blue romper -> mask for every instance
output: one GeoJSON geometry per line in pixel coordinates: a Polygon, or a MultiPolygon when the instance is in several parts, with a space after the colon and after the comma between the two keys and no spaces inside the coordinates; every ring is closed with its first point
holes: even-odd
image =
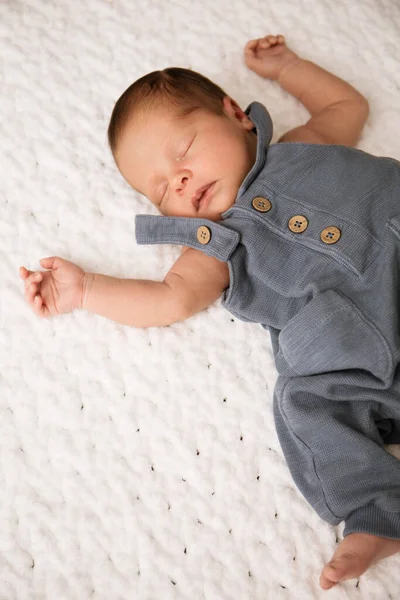
{"type": "Polygon", "coordinates": [[[258,137],[256,162],[241,185],[234,205],[223,213],[221,222],[213,222],[206,219],[140,215],[136,216],[136,237],[139,244],[171,243],[191,246],[228,263],[231,283],[224,294],[223,305],[239,319],[259,323],[270,332],[278,377],[274,395],[274,416],[280,442],[292,475],[301,492],[321,517],[333,525],[345,520],[345,534],[360,532],[400,539],[400,461],[385,451],[384,444],[400,442],[400,163],[392,159],[372,156],[359,150],[338,145],[321,145],[296,142],[271,144],[272,126],[269,114],[260,103],[252,103],[246,111],[255,125],[258,137]]]}

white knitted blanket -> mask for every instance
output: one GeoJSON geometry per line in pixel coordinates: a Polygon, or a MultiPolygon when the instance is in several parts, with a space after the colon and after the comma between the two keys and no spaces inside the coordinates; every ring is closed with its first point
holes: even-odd
{"type": "Polygon", "coordinates": [[[123,277],[162,279],[180,250],[169,246],[137,247],[134,235],[134,214],[155,211],[125,183],[114,165],[106,141],[106,128],[115,101],[131,82],[148,71],[173,65],[193,68],[215,80],[243,106],[256,99],[267,104],[275,124],[274,141],[286,130],[307,120],[307,111],[275,83],[263,80],[245,68],[241,50],[248,39],[270,33],[283,33],[294,50],[354,84],[370,100],[371,114],[359,147],[372,153],[400,158],[399,2],[391,0],[168,0],[0,0],[1,78],[0,125],[0,257],[3,282],[0,292],[0,600],[266,600],[331,599],[394,600],[400,598],[400,556],[393,557],[371,569],[366,575],[323,593],[318,584],[319,572],[334,551],[342,532],[321,521],[298,492],[287,469],[273,425],[272,394],[276,376],[268,334],[259,326],[234,320],[218,303],[184,323],[161,329],[132,330],[83,311],[50,320],[37,319],[25,303],[18,267],[38,268],[40,257],[59,255],[93,271],[123,277]]]}

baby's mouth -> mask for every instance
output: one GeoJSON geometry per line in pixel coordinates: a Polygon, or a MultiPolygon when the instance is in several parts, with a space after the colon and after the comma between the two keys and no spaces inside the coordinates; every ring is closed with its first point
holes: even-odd
{"type": "Polygon", "coordinates": [[[215,182],[213,182],[204,186],[203,186],[196,191],[192,198],[192,203],[197,210],[204,206],[208,201],[213,192],[214,188],[215,182]]]}

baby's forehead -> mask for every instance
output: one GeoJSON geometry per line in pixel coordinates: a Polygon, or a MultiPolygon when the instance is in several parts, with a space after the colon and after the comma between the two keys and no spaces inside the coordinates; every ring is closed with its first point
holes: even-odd
{"type": "Polygon", "coordinates": [[[165,109],[161,107],[151,107],[142,109],[134,113],[127,121],[121,132],[121,140],[127,136],[143,136],[147,137],[151,134],[159,133],[161,135],[164,130],[178,130],[182,125],[182,119],[179,118],[179,114],[171,109],[165,109]]]}
{"type": "Polygon", "coordinates": [[[218,115],[200,106],[196,105],[164,104],[145,106],[137,111],[128,122],[134,128],[139,128],[144,129],[148,127],[152,127],[155,123],[163,122],[170,127],[180,129],[184,126],[189,125],[199,120],[211,120],[218,115]]]}

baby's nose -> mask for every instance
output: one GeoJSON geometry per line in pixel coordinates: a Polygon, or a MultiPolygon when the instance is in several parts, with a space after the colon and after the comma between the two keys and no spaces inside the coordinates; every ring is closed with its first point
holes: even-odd
{"type": "Polygon", "coordinates": [[[178,175],[175,181],[175,186],[176,192],[180,195],[181,195],[185,188],[187,184],[188,180],[188,176],[186,175],[178,175]]]}

